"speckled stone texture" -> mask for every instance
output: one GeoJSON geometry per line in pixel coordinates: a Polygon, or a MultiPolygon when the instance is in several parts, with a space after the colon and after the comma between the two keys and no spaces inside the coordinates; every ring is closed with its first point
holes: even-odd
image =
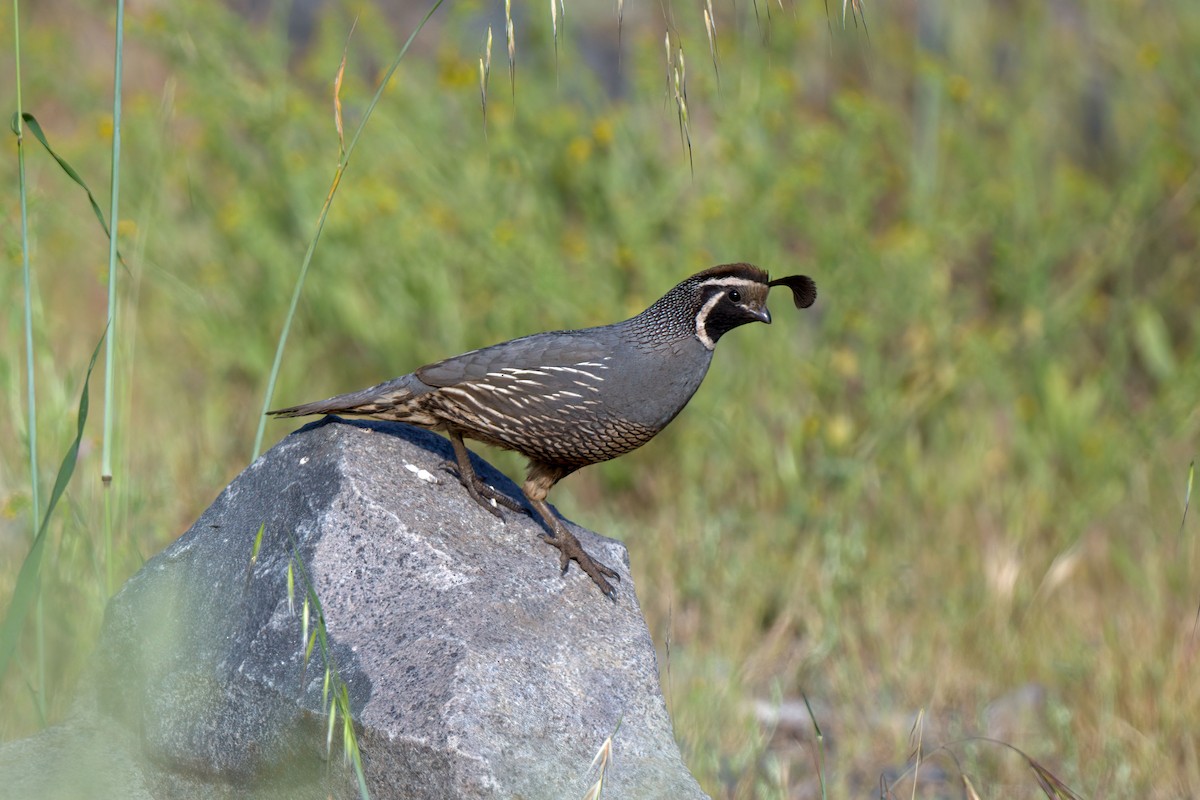
{"type": "MultiPolygon", "coordinates": [[[[531,517],[507,512],[503,522],[475,504],[443,463],[453,458],[447,440],[406,425],[329,419],[290,435],[236,479],[187,533],[148,562],[110,602],[93,676],[86,681],[73,719],[37,737],[0,748],[0,796],[117,796],[161,798],[348,797],[358,794],[340,759],[340,731],[335,732],[333,758],[326,762],[322,688],[326,670],[318,649],[303,665],[302,571],[294,568],[295,598],[288,606],[288,562],[298,556],[322,603],[333,658],[348,687],[371,795],[377,798],[521,798],[527,800],[582,798],[595,777],[588,769],[599,746],[614,732],[614,755],[603,797],[611,798],[704,798],[681,760],[659,688],[654,647],[636,601],[623,544],[571,526],[587,550],[622,574],[617,603],[607,600],[575,565],[561,577],[557,552],[538,540],[543,527],[531,517]],[[48,752],[59,766],[71,758],[95,765],[87,778],[53,777],[48,752]],[[250,556],[261,525],[263,545],[253,563],[250,556]]],[[[521,492],[510,481],[477,459],[479,476],[518,500],[521,492]]]]}

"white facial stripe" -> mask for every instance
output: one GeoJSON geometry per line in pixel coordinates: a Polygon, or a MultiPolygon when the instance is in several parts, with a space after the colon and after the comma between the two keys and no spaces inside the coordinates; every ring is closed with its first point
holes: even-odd
{"type": "Polygon", "coordinates": [[[756,287],[764,285],[757,281],[734,277],[727,277],[725,278],[713,278],[707,279],[701,283],[701,286],[734,287],[756,287]]]}
{"type": "MultiPolygon", "coordinates": [[[[716,293],[706,301],[698,313],[696,319],[696,336],[708,350],[714,350],[715,344],[704,328],[710,311],[726,296],[722,293],[716,293]]],[[[732,288],[740,287],[744,288],[761,287],[762,283],[758,281],[737,277],[709,278],[700,284],[705,288],[711,287],[732,288]]]]}
{"type": "Polygon", "coordinates": [[[705,329],[705,325],[708,315],[713,307],[724,298],[722,294],[714,294],[704,305],[698,313],[696,319],[696,333],[697,337],[706,348],[711,351],[715,349],[715,343],[708,335],[705,329]]]}

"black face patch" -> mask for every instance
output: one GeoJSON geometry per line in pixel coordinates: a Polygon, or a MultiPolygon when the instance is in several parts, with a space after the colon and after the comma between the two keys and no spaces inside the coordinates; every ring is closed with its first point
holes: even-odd
{"type": "Polygon", "coordinates": [[[750,322],[762,321],[760,317],[747,310],[743,303],[755,290],[753,286],[735,284],[708,286],[697,319],[697,332],[700,339],[708,346],[715,345],[721,336],[734,328],[750,322]]]}

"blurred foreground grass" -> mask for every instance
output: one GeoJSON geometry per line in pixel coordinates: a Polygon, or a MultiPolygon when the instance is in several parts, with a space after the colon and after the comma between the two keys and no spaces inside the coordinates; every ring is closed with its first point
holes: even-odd
{"type": "MultiPolygon", "coordinates": [[[[809,314],[776,297],[775,325],[739,330],[724,340],[706,384],[674,426],[640,452],[569,478],[553,497],[567,516],[629,543],[642,603],[661,649],[664,689],[688,763],[714,797],[817,797],[811,727],[772,732],[755,721],[754,700],[787,705],[806,692],[824,729],[830,796],[860,796],[903,770],[919,710],[923,750],[947,743],[984,797],[1037,797],[1034,775],[1017,759],[964,737],[990,734],[1025,750],[1087,797],[1200,797],[1195,626],[1200,580],[1194,518],[1180,529],[1185,478],[1200,435],[1200,102],[1200,9],[1191,3],[872,5],[871,36],[828,26],[820,6],[794,5],[757,24],[750,8],[719,11],[720,91],[699,17],[675,19],[685,46],[695,173],[690,174],[666,88],[660,9],[627,9],[619,76],[613,68],[616,15],[571,6],[556,77],[547,14],[529,8],[520,19],[516,102],[508,89],[502,28],[489,4],[461,4],[424,35],[374,115],[334,205],[290,339],[276,405],[358,388],[445,356],[534,331],[605,323],[638,312],[686,274],[733,259],[815,276],[822,295],[809,314]],[[485,140],[475,70],[488,22],[497,25],[485,140]]],[[[127,21],[121,245],[131,268],[122,278],[116,479],[118,582],[184,529],[246,464],[282,315],[337,158],[330,88],[352,12],[330,6],[304,48],[288,42],[281,14],[253,23],[206,3],[133,8],[127,21]]],[[[37,151],[29,159],[43,465],[53,465],[67,445],[83,368],[104,322],[106,247],[79,192],[37,151]]],[[[44,572],[50,676],[38,687],[26,657],[0,683],[0,738],[24,736],[41,726],[32,695],[45,691],[52,721],[62,716],[92,647],[109,591],[99,538],[101,511],[96,415],[44,572]]],[[[107,173],[112,36],[100,5],[59,0],[34,7],[23,31],[25,102],[69,161],[100,188],[107,173]]],[[[0,596],[8,596],[28,542],[15,163],[5,159],[1,339],[0,596]]],[[[351,45],[343,100],[349,125],[407,30],[367,7],[351,45]]],[[[952,790],[956,766],[944,753],[920,773],[918,796],[952,790]]],[[[484,450],[515,476],[521,460],[484,450]]],[[[295,426],[272,423],[272,441],[295,426]]],[[[4,63],[0,94],[14,85],[4,63]]]]}

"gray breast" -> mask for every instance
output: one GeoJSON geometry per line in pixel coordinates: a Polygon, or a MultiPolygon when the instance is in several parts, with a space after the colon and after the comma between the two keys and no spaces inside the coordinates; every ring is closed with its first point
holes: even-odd
{"type": "Polygon", "coordinates": [[[694,336],[682,339],[629,346],[620,370],[613,377],[611,404],[613,414],[657,431],[662,429],[682,410],[701,384],[711,363],[712,355],[694,336]]]}

